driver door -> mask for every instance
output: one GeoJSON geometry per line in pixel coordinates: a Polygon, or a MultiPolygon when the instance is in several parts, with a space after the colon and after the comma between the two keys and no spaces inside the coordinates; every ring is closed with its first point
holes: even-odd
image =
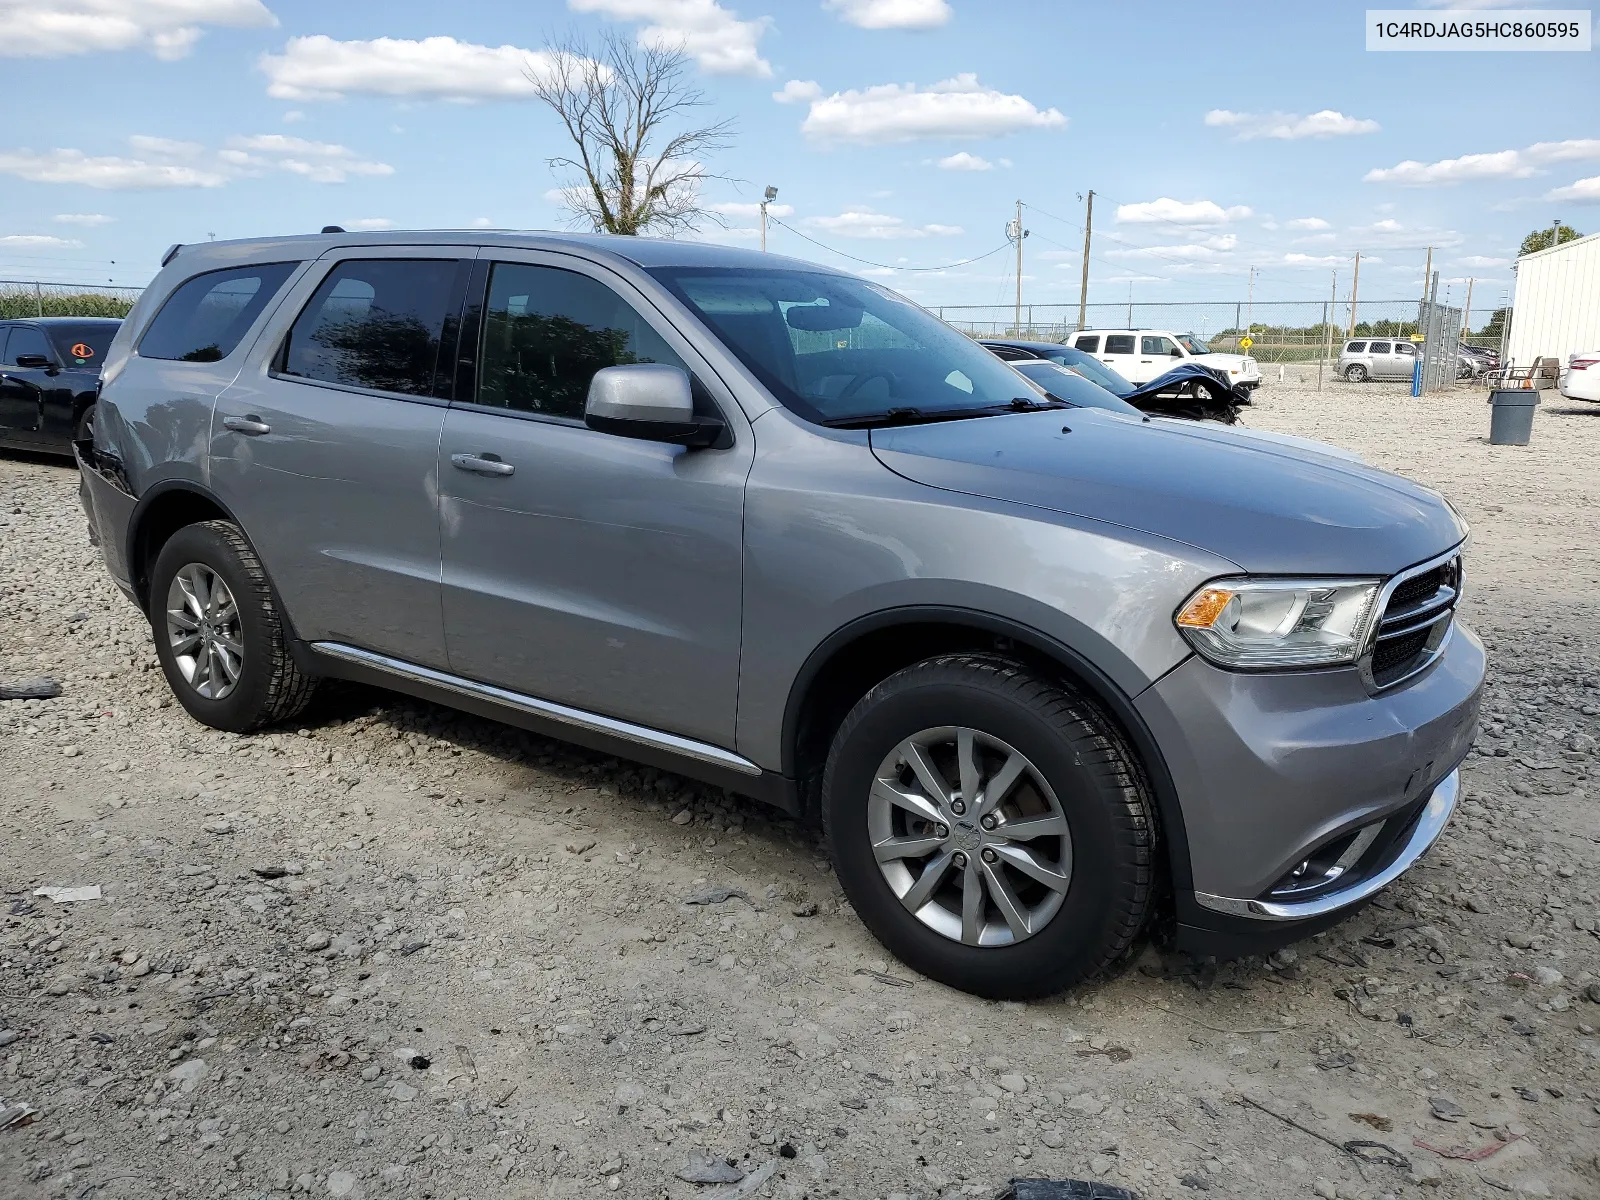
{"type": "Polygon", "coordinates": [[[476,272],[460,350],[465,363],[438,448],[445,631],[451,671],[474,680],[725,747],[733,747],[741,628],[744,487],[753,456],[752,440],[736,405],[694,350],[626,280],[570,256],[500,250],[476,272]],[[685,368],[695,381],[696,402],[718,410],[733,431],[731,447],[697,449],[591,431],[582,420],[589,383],[598,368],[634,362],[661,362],[685,368]]]}

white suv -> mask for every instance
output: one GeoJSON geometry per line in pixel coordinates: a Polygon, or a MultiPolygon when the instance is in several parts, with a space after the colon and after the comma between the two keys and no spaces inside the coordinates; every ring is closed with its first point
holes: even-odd
{"type": "Polygon", "coordinates": [[[1097,329],[1078,332],[1070,343],[1074,348],[1090,354],[1131,382],[1141,385],[1152,381],[1181,362],[1190,361],[1222,371],[1234,385],[1253,390],[1261,384],[1261,377],[1256,360],[1246,355],[1212,352],[1205,342],[1192,333],[1180,334],[1154,329],[1097,329]]]}

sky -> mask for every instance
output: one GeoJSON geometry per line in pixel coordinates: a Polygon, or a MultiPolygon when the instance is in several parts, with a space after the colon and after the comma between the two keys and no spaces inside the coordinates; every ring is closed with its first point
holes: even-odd
{"type": "Polygon", "coordinates": [[[1085,193],[1095,190],[1089,300],[1313,300],[1347,290],[1353,253],[1360,251],[1362,300],[1416,298],[1429,245],[1449,297],[1475,278],[1475,311],[1510,294],[1512,260],[1523,235],[1558,218],[1586,233],[1600,230],[1600,53],[1367,53],[1362,6],[1238,2],[1211,10],[1190,4],[932,0],[480,0],[449,5],[408,0],[0,0],[7,119],[0,128],[0,279],[143,285],[168,244],[345,228],[578,228],[559,200],[570,179],[547,164],[568,149],[559,122],[532,94],[527,73],[547,69],[550,45],[611,30],[644,43],[683,45],[706,101],[699,119],[734,121],[730,145],[706,159],[705,200],[718,217],[692,237],[755,246],[755,203],[767,185],[779,188],[768,249],[861,272],[930,305],[1011,304],[1017,277],[1005,226],[1023,200],[1025,302],[1078,302],[1085,193]]]}

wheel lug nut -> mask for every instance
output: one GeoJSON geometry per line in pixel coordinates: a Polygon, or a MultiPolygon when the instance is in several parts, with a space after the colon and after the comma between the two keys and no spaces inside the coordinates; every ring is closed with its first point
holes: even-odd
{"type": "Polygon", "coordinates": [[[980,823],[983,829],[990,831],[995,829],[997,823],[995,817],[991,815],[987,815],[982,818],[980,823]]]}
{"type": "Polygon", "coordinates": [[[998,859],[998,855],[994,849],[985,847],[982,852],[983,860],[988,863],[995,863],[998,859]]]}
{"type": "Polygon", "coordinates": [[[964,853],[958,852],[953,857],[953,864],[958,868],[965,868],[968,859],[964,853]]]}
{"type": "Polygon", "coordinates": [[[954,800],[951,804],[951,808],[952,812],[959,816],[965,813],[966,807],[963,801],[959,800],[954,800]]]}
{"type": "Polygon", "coordinates": [[[949,833],[949,829],[947,825],[943,824],[938,824],[935,828],[937,837],[942,838],[948,837],[949,833]]]}

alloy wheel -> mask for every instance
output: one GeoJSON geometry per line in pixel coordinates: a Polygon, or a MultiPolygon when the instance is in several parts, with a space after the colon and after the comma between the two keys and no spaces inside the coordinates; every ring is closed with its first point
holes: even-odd
{"type": "Polygon", "coordinates": [[[1072,839],[1063,807],[1038,769],[1022,754],[998,738],[965,726],[926,729],[901,742],[879,765],[868,800],[867,824],[874,855],[884,879],[904,907],[935,932],[966,945],[988,947],[1011,945],[1039,933],[1060,911],[1072,879],[1072,839]]]}
{"type": "Polygon", "coordinates": [[[165,622],[170,648],[179,671],[194,690],[206,699],[223,700],[235,690],[245,661],[237,604],[226,584],[216,572],[201,563],[189,563],[176,572],[167,592],[165,622]]]}

